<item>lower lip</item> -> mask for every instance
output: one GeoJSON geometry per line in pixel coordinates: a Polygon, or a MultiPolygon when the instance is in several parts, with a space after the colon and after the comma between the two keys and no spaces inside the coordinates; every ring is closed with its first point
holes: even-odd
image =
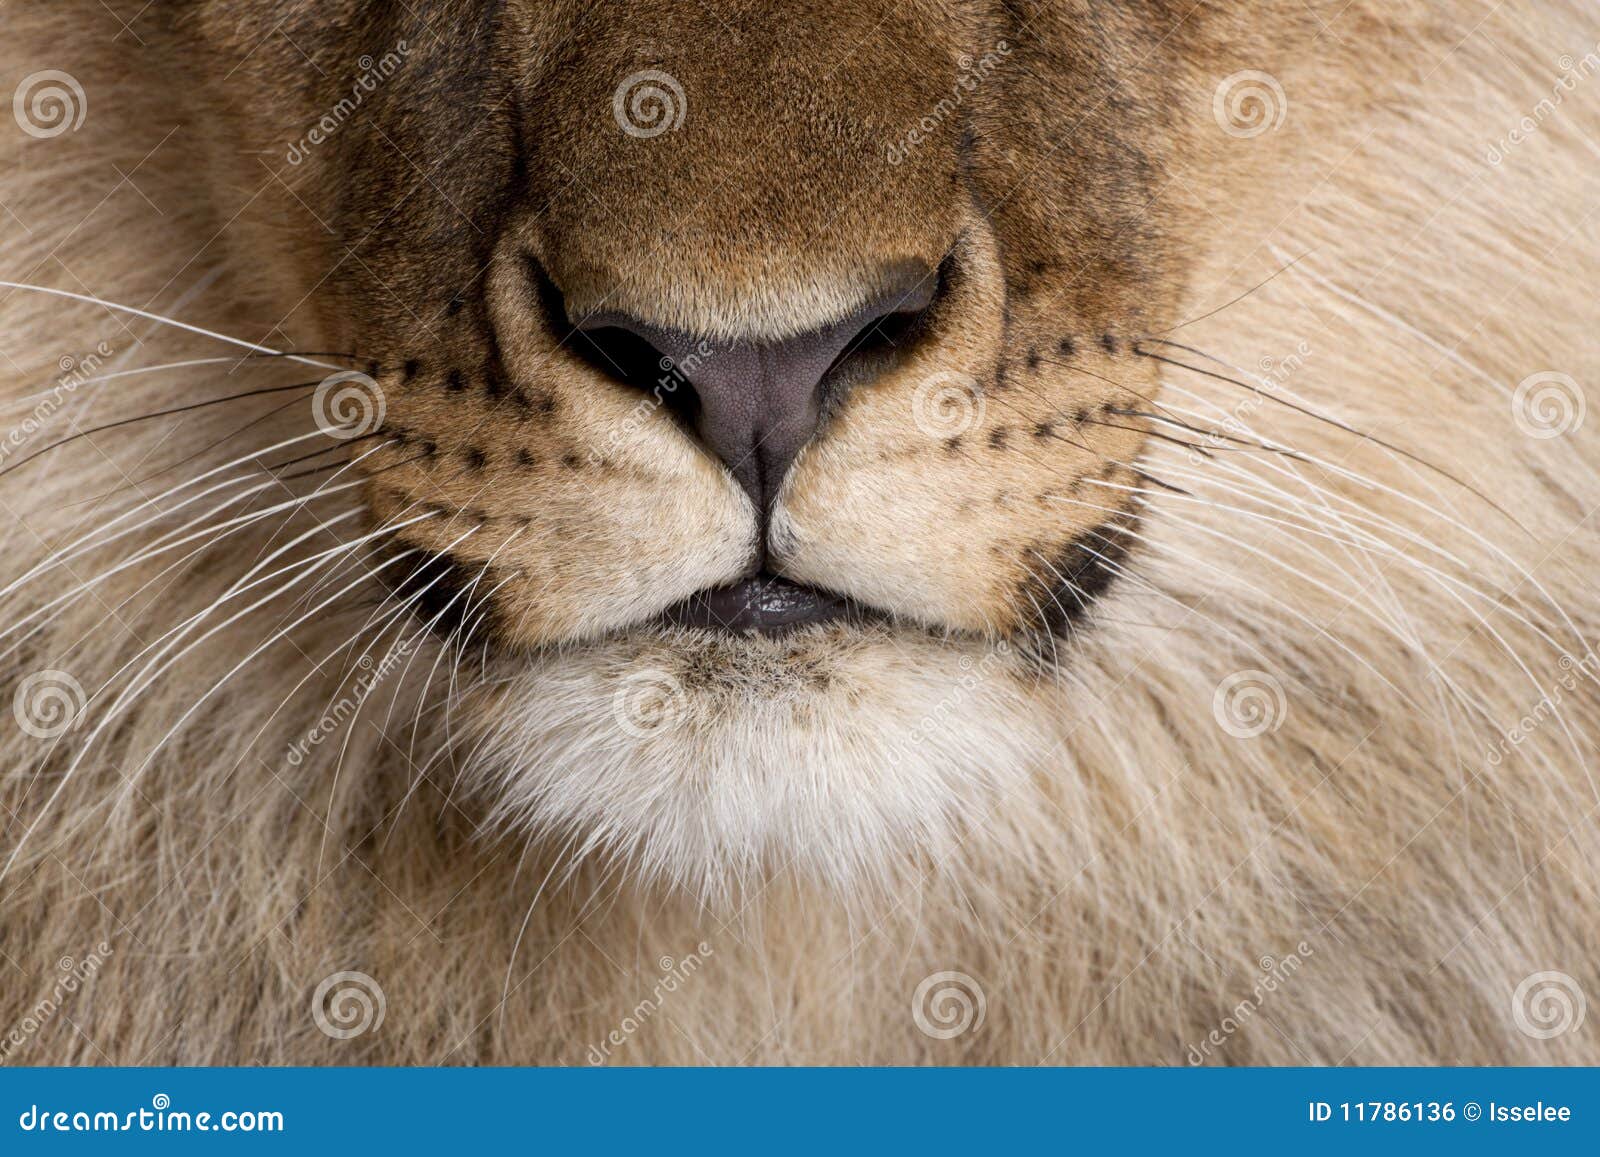
{"type": "Polygon", "coordinates": [[[668,623],[682,627],[726,632],[775,634],[801,627],[863,617],[860,609],[845,599],[771,575],[763,574],[723,587],[700,592],[662,612],[661,618],[668,623]]]}

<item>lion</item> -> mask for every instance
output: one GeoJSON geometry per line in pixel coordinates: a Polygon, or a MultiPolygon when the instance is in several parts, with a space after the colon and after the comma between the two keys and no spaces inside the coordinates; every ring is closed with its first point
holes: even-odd
{"type": "Polygon", "coordinates": [[[3,146],[3,662],[0,1055],[11,1064],[1459,1064],[1600,1062],[1596,808],[1596,423],[1583,415],[1600,363],[1594,327],[1600,44],[1579,3],[981,2],[439,3],[58,0],[6,14],[3,146]]]}

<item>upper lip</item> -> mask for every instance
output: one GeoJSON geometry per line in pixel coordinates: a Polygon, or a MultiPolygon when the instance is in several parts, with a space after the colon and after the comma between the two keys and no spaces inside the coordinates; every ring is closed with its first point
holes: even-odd
{"type": "Polygon", "coordinates": [[[769,572],[761,572],[725,586],[703,590],[665,609],[659,618],[675,625],[705,629],[775,633],[802,626],[845,619],[861,619],[870,613],[860,605],[842,596],[798,583],[769,572]]]}

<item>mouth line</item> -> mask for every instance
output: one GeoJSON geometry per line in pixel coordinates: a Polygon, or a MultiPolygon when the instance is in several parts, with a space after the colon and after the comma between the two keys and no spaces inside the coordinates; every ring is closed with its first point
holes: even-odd
{"type": "Polygon", "coordinates": [[[661,611],[655,621],[673,626],[714,631],[776,635],[797,628],[835,622],[864,622],[884,619],[884,614],[847,598],[764,571],[726,586],[702,590],[661,611]]]}

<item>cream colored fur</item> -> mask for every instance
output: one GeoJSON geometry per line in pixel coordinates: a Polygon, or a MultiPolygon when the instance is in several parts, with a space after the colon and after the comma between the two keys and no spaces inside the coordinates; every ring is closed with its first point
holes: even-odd
{"type": "MultiPolygon", "coordinates": [[[[1484,155],[1563,75],[1556,57],[1600,52],[1579,4],[1510,4],[1432,48],[1434,71],[1393,77],[1393,93],[1322,151],[1326,178],[1283,219],[1231,225],[1193,293],[1193,324],[1167,336],[1232,365],[1169,351],[1375,435],[1360,438],[1219,379],[1168,367],[1162,401],[1194,423],[1295,448],[1303,457],[1152,445],[1149,472],[1188,493],[1153,491],[1139,549],[1088,629],[1063,642],[1060,676],[978,645],[879,635],[808,638],[730,654],[649,636],[559,653],[484,683],[477,654],[442,659],[413,625],[372,645],[373,664],[397,637],[416,641],[351,721],[295,761],[286,756],[361,673],[359,648],[312,668],[367,619],[377,599],[333,601],[202,700],[255,647],[358,576],[353,570],[292,610],[289,597],[220,631],[160,676],[120,717],[97,691],[118,667],[311,523],[147,561],[4,638],[6,693],[39,669],[69,670],[93,699],[59,743],[0,727],[5,873],[0,882],[0,1035],[33,1017],[67,957],[111,947],[97,975],[5,1054],[7,1063],[700,1063],[1558,1063],[1600,1060],[1600,1017],[1544,1040],[1521,1029],[1512,996],[1530,974],[1559,970],[1600,1000],[1594,666],[1598,420],[1551,439],[1519,430],[1511,394],[1531,374],[1557,370],[1591,393],[1600,379],[1593,286],[1600,280],[1600,75],[1592,75],[1497,166],[1484,155]],[[369,974],[385,995],[382,1026],[347,1040],[319,1031],[311,1002],[320,980],[347,969],[369,974]],[[920,981],[943,970],[968,974],[984,995],[982,1027],[942,1039],[912,1007],[920,981]],[[1265,672],[1273,729],[1240,739],[1219,725],[1218,688],[1240,672],[1265,672]],[[618,687],[665,676],[667,722],[618,730],[618,687]],[[1299,966],[1245,1016],[1240,1004],[1290,956],[1299,966]],[[692,954],[700,966],[649,1008],[656,984],[692,954]]],[[[139,105],[156,88],[132,52],[72,64],[92,100],[82,133],[43,142],[3,133],[4,278],[94,295],[272,346],[302,332],[259,260],[224,226],[240,196],[199,197],[185,180],[187,152],[228,147],[198,124],[162,143],[139,105]]],[[[198,451],[248,419],[232,410],[127,428],[0,478],[6,582],[134,502],[90,500],[132,479],[153,495],[197,471],[142,478],[181,447],[198,451]]],[[[67,357],[113,346],[100,373],[239,351],[126,314],[18,289],[0,301],[7,425],[31,412],[67,357]]],[[[78,387],[17,459],[71,427],[327,372],[232,361],[78,387]]],[[[5,628],[228,496],[220,492],[6,597],[5,628]]],[[[3,87],[52,62],[67,17],[13,14],[3,87]]],[[[274,419],[203,460],[218,464],[304,430],[274,419]]],[[[276,189],[285,235],[316,224],[276,189]]],[[[1286,134],[1318,96],[1289,85],[1286,134]]]]}

